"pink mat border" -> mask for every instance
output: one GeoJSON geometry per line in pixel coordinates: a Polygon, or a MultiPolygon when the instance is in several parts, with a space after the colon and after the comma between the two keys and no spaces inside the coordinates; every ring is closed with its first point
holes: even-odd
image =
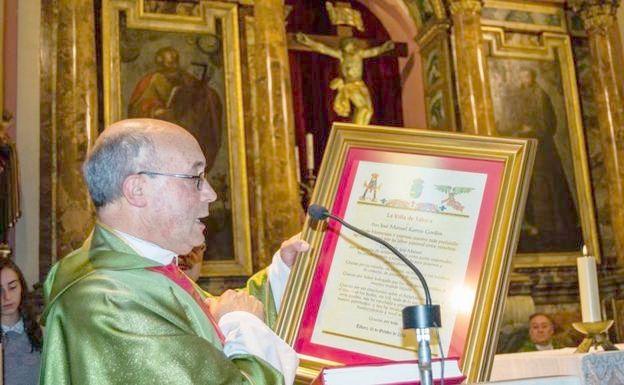
{"type": "MultiPolygon", "coordinates": [[[[462,157],[448,157],[402,153],[361,148],[350,148],[348,152],[331,213],[343,217],[352,191],[356,172],[361,161],[398,164],[487,174],[487,178],[480,210],[475,231],[475,236],[464,283],[475,291],[483,265],[489,236],[493,221],[502,177],[505,165],[503,161],[485,160],[462,157]]],[[[301,326],[294,345],[297,352],[304,354],[350,365],[356,364],[388,362],[388,359],[312,343],[311,339],[318,312],[341,227],[340,223],[330,220],[325,238],[322,242],[319,262],[314,273],[309,295],[302,318],[301,326]]],[[[462,356],[467,335],[471,314],[459,314],[453,327],[452,338],[448,354],[450,358],[462,356]]]]}

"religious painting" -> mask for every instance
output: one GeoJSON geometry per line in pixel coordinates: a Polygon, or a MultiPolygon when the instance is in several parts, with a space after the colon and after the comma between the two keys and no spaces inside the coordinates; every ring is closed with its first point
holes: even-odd
{"type": "Polygon", "coordinates": [[[184,127],[197,139],[206,158],[206,177],[219,198],[210,206],[210,215],[202,220],[206,226],[206,246],[202,274],[206,276],[245,275],[251,273],[249,218],[241,99],[236,5],[221,3],[203,3],[181,8],[177,4],[151,1],[143,5],[141,1],[123,0],[111,0],[103,2],[103,27],[105,68],[105,112],[107,124],[123,118],[150,118],[166,120],[184,127]]]}
{"type": "Polygon", "coordinates": [[[320,222],[308,217],[301,236],[311,244],[311,250],[306,257],[298,260],[288,283],[277,323],[277,331],[300,355],[300,380],[312,379],[321,366],[350,365],[416,360],[417,354],[413,330],[403,330],[402,309],[420,303],[440,304],[442,324],[433,334],[431,351],[435,357],[445,356],[450,376],[466,376],[469,382],[485,380],[495,352],[485,347],[493,346],[518,233],[536,144],[535,139],[517,138],[477,137],[432,130],[420,130],[335,123],[332,129],[311,200],[345,221],[390,243],[420,270],[428,285],[420,284],[414,273],[395,254],[335,221],[320,222]]]}
{"type": "Polygon", "coordinates": [[[599,248],[584,136],[582,126],[569,38],[563,35],[546,34],[542,40],[523,34],[503,34],[502,30],[491,28],[485,35],[489,50],[488,64],[495,119],[497,130],[501,136],[537,139],[539,143],[517,250],[516,266],[573,265],[583,245],[587,244],[592,255],[599,255],[599,248]]]}

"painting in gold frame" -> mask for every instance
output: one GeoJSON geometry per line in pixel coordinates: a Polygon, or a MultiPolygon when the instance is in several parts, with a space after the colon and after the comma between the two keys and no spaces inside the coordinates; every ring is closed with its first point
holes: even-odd
{"type": "MultiPolygon", "coordinates": [[[[493,358],[497,327],[508,285],[508,276],[520,226],[526,191],[536,144],[534,140],[482,137],[426,130],[353,125],[342,123],[334,125],[327,146],[312,201],[328,208],[339,216],[355,207],[371,207],[384,210],[402,210],[408,216],[468,217],[473,214],[463,211],[468,205],[438,194],[435,203],[406,199],[385,199],[383,178],[389,179],[391,172],[357,174],[365,167],[388,167],[394,171],[406,166],[432,173],[432,178],[419,181],[410,177],[406,188],[411,196],[428,196],[433,190],[457,192],[431,183],[437,178],[465,175],[487,175],[472,206],[481,208],[475,223],[488,223],[469,235],[463,246],[469,248],[462,258],[467,262],[459,273],[466,290],[459,292],[475,294],[456,302],[467,305],[455,313],[457,320],[444,331],[444,316],[441,335],[450,336],[444,349],[446,353],[459,358],[462,371],[469,381],[487,380],[493,358]]],[[[298,259],[286,289],[277,323],[277,333],[299,352],[301,360],[298,377],[302,384],[314,378],[323,367],[344,364],[344,358],[370,360],[393,360],[385,353],[371,355],[371,351],[387,351],[387,343],[369,339],[367,349],[355,350],[329,342],[321,342],[314,336],[320,317],[331,313],[332,323],[353,322],[339,319],[341,314],[358,319],[343,306],[340,312],[322,311],[325,298],[338,298],[342,289],[331,291],[343,282],[327,278],[336,264],[334,257],[342,254],[327,246],[331,238],[344,237],[341,230],[309,220],[305,223],[302,235],[312,246],[306,258],[298,259]]],[[[402,276],[403,266],[395,260],[385,259],[379,277],[395,276],[403,283],[395,289],[393,297],[417,301],[419,289],[411,285],[409,272],[402,276]]],[[[431,289],[434,304],[459,298],[448,291],[444,285],[431,289]]],[[[383,310],[393,332],[400,341],[400,316],[387,308],[383,310]]],[[[365,283],[354,270],[354,278],[346,278],[346,285],[364,286],[374,290],[372,282],[365,283]]],[[[379,258],[385,252],[375,248],[374,253],[365,252],[358,260],[379,258]]],[[[343,241],[355,245],[356,250],[367,250],[354,239],[343,241]]],[[[412,225],[425,232],[428,221],[412,225]]],[[[395,350],[410,350],[408,345],[400,344],[395,350]]],[[[371,222],[364,225],[365,231],[375,227],[371,222]]],[[[358,338],[347,335],[354,347],[358,338]]],[[[388,296],[384,300],[374,301],[383,307],[388,296]]],[[[424,272],[429,280],[439,279],[424,272]]],[[[415,258],[408,249],[408,258],[415,258]]],[[[407,240],[413,236],[404,233],[407,240]]]]}
{"type": "Polygon", "coordinates": [[[514,258],[514,265],[519,268],[529,268],[553,266],[574,266],[583,244],[587,245],[590,254],[600,258],[600,250],[579,101],[576,82],[576,77],[569,36],[545,31],[540,35],[516,32],[506,32],[503,27],[483,26],[482,30],[486,44],[488,65],[496,125],[500,135],[539,139],[532,184],[529,194],[517,254],[514,258]]]}
{"type": "Polygon", "coordinates": [[[207,178],[218,194],[218,201],[211,205],[211,215],[204,220],[207,230],[202,276],[241,276],[251,274],[252,269],[249,201],[248,197],[243,118],[237,5],[232,3],[203,1],[184,14],[152,13],[142,0],[103,0],[102,5],[104,104],[105,125],[129,117],[141,117],[161,119],[174,122],[188,129],[198,140],[207,160],[207,178]]]}

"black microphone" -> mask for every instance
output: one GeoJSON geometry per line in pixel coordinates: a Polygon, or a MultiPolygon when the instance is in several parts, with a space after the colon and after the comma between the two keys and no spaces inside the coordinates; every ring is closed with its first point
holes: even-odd
{"type": "Polygon", "coordinates": [[[329,211],[324,207],[316,204],[313,204],[308,207],[308,214],[311,218],[316,220],[318,221],[322,221],[329,217],[330,215],[329,211]]]}
{"type": "MultiPolygon", "coordinates": [[[[414,272],[419,279],[425,293],[425,305],[408,306],[404,308],[402,312],[403,324],[403,329],[416,329],[416,336],[419,344],[418,353],[418,363],[422,385],[433,385],[431,361],[430,336],[429,329],[433,327],[441,327],[440,305],[432,305],[431,297],[428,285],[424,276],[419,269],[400,252],[394,247],[384,240],[376,236],[354,226],[348,223],[341,218],[332,214],[323,206],[317,204],[313,204],[308,207],[308,214],[313,220],[322,221],[328,218],[334,219],[349,229],[363,236],[379,243],[386,247],[392,252],[414,272]]],[[[441,349],[440,353],[443,358],[443,353],[441,349]]]]}

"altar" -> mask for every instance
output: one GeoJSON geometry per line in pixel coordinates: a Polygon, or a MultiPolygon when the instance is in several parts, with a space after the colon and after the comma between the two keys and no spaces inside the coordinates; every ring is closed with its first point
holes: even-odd
{"type": "Polygon", "coordinates": [[[495,382],[503,380],[505,384],[520,383],[526,384],[530,377],[532,382],[536,377],[568,376],[576,378],[579,382],[544,382],[544,384],[576,383],[586,385],[609,384],[624,384],[624,344],[618,344],[619,351],[595,351],[583,354],[574,354],[575,348],[568,348],[545,351],[507,354],[500,354],[495,356],[490,380],[495,382]],[[523,380],[518,382],[509,380],[523,380]]]}
{"type": "Polygon", "coordinates": [[[483,383],[478,383],[481,384],[509,385],[580,385],[581,383],[580,378],[573,376],[553,376],[551,377],[529,378],[525,379],[505,381],[499,381],[483,383]]]}

